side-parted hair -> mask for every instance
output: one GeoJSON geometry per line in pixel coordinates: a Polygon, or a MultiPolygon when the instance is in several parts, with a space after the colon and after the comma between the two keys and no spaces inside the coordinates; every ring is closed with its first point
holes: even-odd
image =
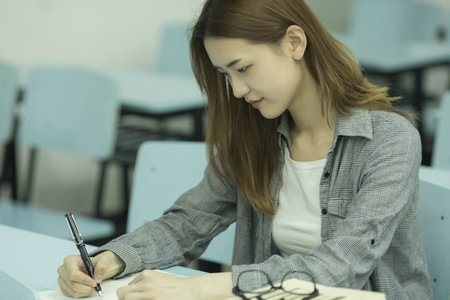
{"type": "Polygon", "coordinates": [[[204,47],[204,39],[210,37],[244,38],[252,42],[279,45],[289,26],[298,24],[304,31],[308,41],[304,58],[313,77],[319,85],[322,99],[322,112],[327,111],[323,106],[330,105],[341,114],[351,113],[351,106],[398,113],[415,124],[415,117],[393,107],[391,102],[398,99],[387,96],[387,88],[381,88],[369,83],[362,73],[359,65],[349,49],[331,35],[313,13],[303,0],[207,0],[197,20],[192,29],[190,45],[192,68],[202,92],[206,94],[208,101],[208,121],[206,137],[211,166],[219,177],[232,176],[240,191],[254,208],[270,215],[274,215],[274,205],[269,193],[269,182],[279,166],[277,129],[280,118],[266,119],[246,102],[235,98],[224,75],[213,67],[204,47]]]}

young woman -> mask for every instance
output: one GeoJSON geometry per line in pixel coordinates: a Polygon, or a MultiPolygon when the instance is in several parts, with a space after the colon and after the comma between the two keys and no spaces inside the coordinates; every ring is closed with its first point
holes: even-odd
{"type": "MultiPolygon", "coordinates": [[[[413,117],[394,108],[385,88],[375,87],[364,78],[357,63],[345,46],[331,36],[302,0],[207,0],[192,31],[191,54],[194,72],[201,88],[208,97],[208,125],[206,137],[210,158],[210,163],[200,184],[182,195],[164,216],[112,241],[99,249],[93,258],[97,281],[144,270],[129,285],[118,290],[119,299],[218,299],[230,296],[240,274],[245,274],[245,280],[239,281],[240,288],[251,289],[264,286],[263,270],[276,283],[288,272],[296,270],[311,274],[316,282],[327,285],[385,292],[388,299],[431,299],[431,288],[416,213],[421,146],[413,117]],[[158,273],[151,269],[187,264],[202,254],[211,239],[236,221],[235,245],[232,271],[184,278],[158,273]]],[[[96,282],[85,274],[80,256],[70,256],[58,270],[61,290],[67,295],[82,297],[92,293],[96,282]]],[[[299,273],[300,280],[309,278],[299,273]]]]}

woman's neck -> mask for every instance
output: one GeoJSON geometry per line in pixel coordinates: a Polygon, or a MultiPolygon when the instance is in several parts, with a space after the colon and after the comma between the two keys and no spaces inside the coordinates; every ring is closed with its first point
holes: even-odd
{"type": "Polygon", "coordinates": [[[299,95],[298,99],[294,101],[288,109],[294,123],[291,129],[292,134],[304,134],[312,137],[333,134],[338,114],[336,110],[329,104],[328,99],[322,99],[319,86],[307,70],[303,75],[302,81],[299,87],[299,95]]]}

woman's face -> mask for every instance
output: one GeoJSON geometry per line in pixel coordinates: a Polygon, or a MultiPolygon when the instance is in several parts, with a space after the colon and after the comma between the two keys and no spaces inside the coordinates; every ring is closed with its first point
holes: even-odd
{"type": "Polygon", "coordinates": [[[292,45],[288,42],[284,42],[278,47],[266,44],[254,44],[245,39],[233,38],[221,38],[212,37],[204,39],[204,45],[208,55],[214,67],[220,72],[226,74],[231,85],[235,98],[241,98],[247,102],[254,108],[259,110],[263,117],[270,119],[278,117],[295,102],[298,101],[301,93],[301,84],[302,66],[291,50],[292,45]]]}

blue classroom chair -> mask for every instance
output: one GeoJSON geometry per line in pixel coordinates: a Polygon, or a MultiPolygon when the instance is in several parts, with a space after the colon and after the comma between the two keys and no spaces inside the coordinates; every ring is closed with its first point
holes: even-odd
{"type": "Polygon", "coordinates": [[[8,182],[11,189],[11,194],[15,199],[17,196],[17,188],[16,161],[14,145],[11,141],[13,133],[13,124],[15,120],[15,108],[19,85],[18,72],[15,67],[4,62],[0,62],[0,144],[4,144],[4,157],[0,162],[1,169],[0,178],[0,188],[8,182]]]}
{"type": "Polygon", "coordinates": [[[39,298],[38,294],[33,289],[23,282],[13,277],[9,274],[1,270],[0,271],[0,290],[2,299],[27,300],[38,300],[39,298]]]}
{"type": "Polygon", "coordinates": [[[446,170],[423,166],[419,171],[420,185],[418,207],[418,215],[424,248],[426,254],[429,271],[433,289],[434,299],[450,299],[450,206],[450,170],[446,170]]]}
{"type": "MultiPolygon", "coordinates": [[[[127,226],[127,233],[132,231],[145,223],[161,216],[181,194],[197,185],[203,177],[204,170],[207,165],[206,147],[204,142],[162,141],[152,141],[143,143],[139,149],[133,183],[127,226]]],[[[201,259],[220,264],[231,265],[234,240],[235,224],[232,224],[229,228],[213,239],[201,257],[201,259]]]]}
{"type": "Polygon", "coordinates": [[[431,166],[438,168],[450,169],[450,89],[442,96],[440,109],[438,113],[438,118],[437,125],[432,154],[432,159],[431,166]]]}
{"type": "Polygon", "coordinates": [[[101,162],[100,176],[95,207],[95,216],[100,217],[101,198],[104,181],[106,162],[114,154],[119,108],[118,89],[115,82],[101,74],[82,68],[55,66],[41,66],[31,70],[25,93],[22,113],[20,119],[18,135],[18,143],[32,148],[31,153],[28,174],[28,180],[23,198],[26,202],[32,190],[32,182],[37,149],[51,149],[88,157],[101,162]]]}
{"type": "Polygon", "coordinates": [[[178,22],[172,22],[164,24],[162,28],[160,41],[158,44],[156,59],[155,72],[172,73],[181,75],[194,76],[191,68],[190,57],[188,23],[180,21],[178,22]]]}

